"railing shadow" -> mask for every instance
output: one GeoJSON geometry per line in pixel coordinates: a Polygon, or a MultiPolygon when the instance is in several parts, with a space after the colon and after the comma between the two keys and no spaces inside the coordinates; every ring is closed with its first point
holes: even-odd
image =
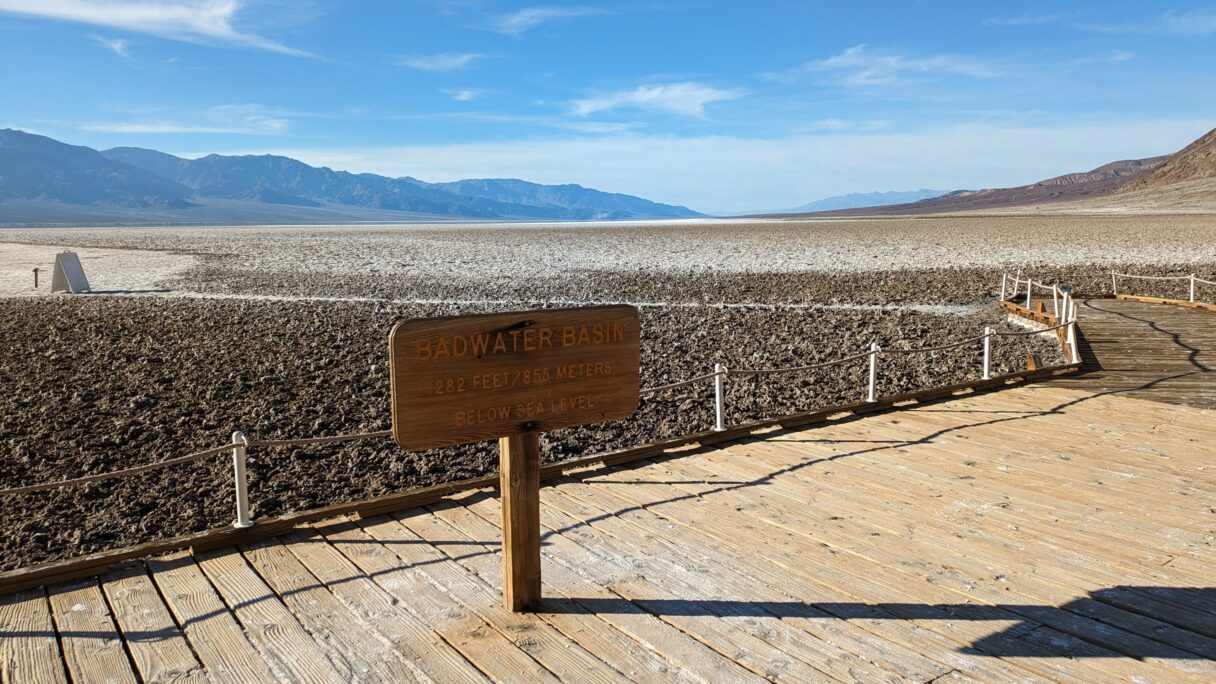
{"type": "Polygon", "coordinates": [[[867,620],[1019,621],[958,650],[963,653],[992,657],[1120,657],[1195,660],[1216,658],[1216,640],[1202,634],[1202,628],[1188,624],[1183,613],[1151,615],[1162,624],[1158,638],[1132,638],[1120,640],[1118,647],[1102,647],[1081,639],[1059,639],[1060,631],[1046,625],[1066,623],[1081,615],[1092,614],[1106,592],[1147,591],[1181,605],[1216,600],[1216,589],[1208,587],[1149,587],[1122,586],[1095,591],[1059,606],[1030,604],[952,604],[766,601],[674,599],[577,598],[543,602],[538,613],[590,612],[596,614],[623,614],[644,612],[660,617],[728,616],[765,618],[846,619],[850,616],[865,615],[867,620]],[[1194,638],[1169,640],[1178,630],[1191,631],[1194,638]]]}
{"type": "MultiPolygon", "coordinates": [[[[1163,328],[1159,322],[1150,319],[1132,315],[1126,312],[1100,306],[1094,304],[1094,300],[1086,300],[1083,306],[1105,313],[1146,324],[1151,329],[1156,332],[1169,337],[1174,346],[1187,352],[1187,359],[1190,364],[1205,372],[1214,370],[1209,366],[1200,362],[1197,357],[1205,351],[1185,342],[1183,338],[1187,331],[1177,332],[1163,328]]],[[[1095,353],[1091,349],[1097,368],[1101,367],[1095,353]]],[[[1112,301],[1110,300],[1095,300],[1099,301],[1112,301]]]]}

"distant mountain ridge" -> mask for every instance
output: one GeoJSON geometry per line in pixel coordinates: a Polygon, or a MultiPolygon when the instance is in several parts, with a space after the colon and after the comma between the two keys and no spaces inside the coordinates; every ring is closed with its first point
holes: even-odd
{"type": "Polygon", "coordinates": [[[1119,193],[1127,193],[1163,187],[1185,182],[1197,181],[1216,177],[1216,129],[1214,129],[1170,157],[1168,161],[1155,168],[1151,173],[1145,174],[1128,183],[1119,189],[1119,193]]]}
{"type": "Polygon", "coordinates": [[[793,213],[826,211],[909,203],[938,197],[950,193],[946,190],[919,189],[911,191],[891,191],[860,193],[852,193],[827,197],[793,208],[772,213],[793,213]]]}
{"type": "Polygon", "coordinates": [[[188,188],[170,179],[124,163],[108,159],[91,148],[64,144],[46,137],[5,129],[0,131],[0,199],[51,199],[74,204],[102,204],[132,208],[164,207],[181,208],[192,206],[188,199],[192,193],[188,188]]]}
{"type": "MultiPolygon", "coordinates": [[[[867,207],[814,213],[824,216],[866,216],[913,215],[962,211],[975,211],[1041,204],[1049,204],[1104,197],[1164,164],[1170,155],[1149,158],[1112,162],[1088,171],[1061,175],[1023,186],[977,190],[957,190],[938,197],[909,203],[867,207]]],[[[805,214],[784,214],[787,218],[800,216],[805,214]]]]}
{"type": "Polygon", "coordinates": [[[331,220],[335,213],[364,211],[409,213],[412,221],[423,215],[485,219],[606,220],[650,218],[690,218],[704,216],[685,207],[661,204],[630,195],[604,192],[576,185],[545,185],[513,179],[481,179],[431,184],[410,177],[394,178],[367,173],[357,174],[312,166],[288,157],[272,155],[229,156],[214,154],[191,160],[149,149],[122,146],[99,152],[20,131],[0,129],[0,199],[23,200],[21,215],[23,222],[38,214],[38,203],[47,204],[48,222],[59,216],[80,216],[74,205],[107,207],[106,216],[115,214],[112,208],[121,207],[137,221],[142,208],[158,208],[156,221],[175,216],[171,210],[179,210],[184,222],[201,212],[193,208],[207,205],[208,222],[226,210],[237,220],[266,221],[268,212],[249,208],[263,205],[282,206],[293,221],[305,220],[315,208],[318,221],[331,220]]]}

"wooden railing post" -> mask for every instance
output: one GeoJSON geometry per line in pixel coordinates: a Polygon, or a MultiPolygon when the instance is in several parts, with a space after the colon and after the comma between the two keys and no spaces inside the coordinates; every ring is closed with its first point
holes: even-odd
{"type": "Polygon", "coordinates": [[[539,433],[531,433],[500,438],[500,496],[502,507],[503,562],[502,571],[503,600],[505,608],[512,612],[520,612],[536,606],[541,597],[539,494],[540,470],[539,433]]]}

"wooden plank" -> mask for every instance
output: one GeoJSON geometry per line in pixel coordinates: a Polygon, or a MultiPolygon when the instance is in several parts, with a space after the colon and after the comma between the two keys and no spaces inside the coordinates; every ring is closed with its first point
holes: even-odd
{"type": "MultiPolygon", "coordinates": [[[[938,517],[918,515],[918,511],[924,507],[923,496],[930,493],[911,484],[899,489],[898,479],[883,473],[878,479],[897,483],[896,487],[886,491],[867,478],[863,482],[845,481],[838,486],[823,487],[814,494],[830,496],[836,500],[849,501],[851,492],[875,492],[873,497],[857,497],[857,508],[866,512],[863,524],[886,538],[904,538],[935,547],[936,556],[945,559],[953,557],[975,558],[987,565],[998,561],[1006,571],[1006,589],[1021,593],[1033,600],[1070,604],[1066,609],[1168,645],[1157,650],[1164,653],[1175,647],[1203,657],[1216,657],[1216,640],[1143,616],[1154,611],[1145,609],[1142,603],[1134,613],[1110,607],[1093,600],[1069,603],[1078,591],[1083,595],[1097,587],[1110,586],[1106,581],[1073,581],[1087,569],[1080,565],[1069,574],[1059,575],[1051,572],[1061,562],[1057,551],[1052,563],[1028,563],[1023,559],[1035,551],[1027,547],[1007,549],[998,544],[985,543],[985,537],[973,525],[965,527],[940,523],[938,517]],[[918,496],[901,498],[899,491],[916,491],[918,496]]],[[[793,472],[784,478],[796,477],[803,482],[784,491],[775,485],[771,490],[777,496],[787,495],[794,508],[803,500],[809,477],[793,472]]],[[[858,475],[864,474],[864,467],[840,462],[833,464],[832,473],[847,472],[858,475]]],[[[749,456],[763,458],[767,449],[749,449],[749,456]]],[[[1116,576],[1112,581],[1130,582],[1133,578],[1116,576]]],[[[820,473],[815,484],[822,484],[826,476],[820,473]]],[[[719,461],[714,471],[723,468],[719,461]]],[[[735,460],[731,465],[745,465],[735,460]]]]}
{"type": "Polygon", "coordinates": [[[266,541],[244,548],[243,554],[264,581],[272,588],[289,611],[316,640],[326,646],[326,657],[341,676],[349,681],[372,682],[387,682],[426,681],[398,655],[388,640],[383,638],[338,599],[281,544],[275,541],[266,541]]]}
{"type": "MultiPolygon", "coordinates": [[[[972,617],[954,623],[960,613],[973,612],[969,591],[947,581],[950,573],[927,582],[916,567],[908,567],[909,558],[921,558],[912,551],[896,558],[891,552],[865,542],[866,551],[854,550],[851,534],[847,543],[815,536],[809,530],[807,517],[787,521],[770,518],[768,508],[727,503],[737,498],[739,491],[730,487],[715,493],[711,500],[698,498],[676,484],[671,495],[658,494],[669,486],[642,484],[633,485],[600,490],[629,502],[648,501],[643,512],[652,511],[681,527],[681,535],[708,535],[742,552],[769,559],[817,583],[837,575],[837,568],[847,568],[847,575],[830,581],[837,591],[847,594],[874,583],[887,587],[883,591],[873,587],[866,603],[876,603],[875,597],[899,597],[878,601],[878,606],[906,619],[924,620],[936,614],[941,618],[920,623],[927,628],[944,632],[966,645],[981,644],[1019,666],[1052,678],[1106,679],[1127,674],[1161,677],[1161,670],[1142,666],[1135,660],[1106,667],[1102,659],[1115,655],[1066,633],[1043,627],[1027,628],[1033,639],[1015,633],[1014,627],[1028,618],[999,605],[982,608],[983,621],[1010,626],[1005,632],[995,633],[972,617]],[[837,549],[828,560],[818,560],[825,546],[837,549]],[[1059,658],[1065,654],[1081,660],[1059,658]]],[[[848,611],[860,607],[852,604],[832,608],[848,611]]]]}
{"type": "Polygon", "coordinates": [[[131,564],[102,578],[101,586],[106,595],[125,643],[142,682],[203,681],[202,666],[194,655],[145,570],[142,564],[131,564]]]}
{"type": "Polygon", "coordinates": [[[251,641],[255,643],[270,667],[284,677],[294,682],[325,683],[350,681],[329,658],[331,654],[304,629],[275,593],[234,548],[195,555],[198,565],[245,629],[251,641]]]}
{"type": "Polygon", "coordinates": [[[50,589],[49,600],[67,670],[73,682],[94,682],[117,683],[138,681],[105,601],[95,580],[50,589]]]}
{"type": "MultiPolygon", "coordinates": [[[[872,634],[848,624],[833,623],[830,615],[805,604],[794,608],[794,597],[767,584],[744,559],[733,557],[726,561],[717,550],[688,545],[678,546],[655,539],[648,527],[633,531],[613,516],[566,508],[567,500],[549,513],[549,518],[566,529],[585,519],[585,525],[605,536],[590,537],[585,534],[570,537],[582,547],[581,555],[571,557],[573,562],[589,566],[611,563],[597,556],[607,556],[611,559],[638,557],[650,559],[655,583],[675,598],[687,591],[701,593],[693,602],[704,603],[711,616],[733,625],[745,620],[762,639],[788,654],[841,681],[927,681],[946,672],[950,668],[900,645],[876,639],[872,634]],[[691,577],[699,577],[705,584],[690,582],[691,577]],[[683,578],[678,581],[660,578],[683,578]]],[[[669,603],[678,604],[671,608],[673,613],[689,610],[680,605],[686,601],[659,599],[652,602],[660,611],[669,603]]],[[[641,605],[650,605],[651,601],[643,599],[641,605]]]]}
{"type": "MultiPolygon", "coordinates": [[[[595,581],[563,563],[549,563],[545,576],[545,583],[609,625],[636,640],[640,648],[654,651],[677,666],[672,676],[679,681],[767,681],[737,664],[731,655],[717,652],[691,637],[683,631],[626,601],[605,583],[595,581]],[[615,606],[614,611],[602,610],[607,605],[615,606]]],[[[457,502],[446,502],[435,507],[436,516],[468,535],[498,536],[499,517],[493,500],[472,494],[457,502]],[[476,512],[467,504],[473,501],[485,504],[485,509],[476,512]]]]}
{"type": "Polygon", "coordinates": [[[203,665],[210,681],[238,683],[271,680],[278,679],[272,675],[261,655],[248,640],[246,634],[206,577],[188,553],[179,552],[148,560],[146,564],[168,607],[203,665]]]}
{"type": "Polygon", "coordinates": [[[540,465],[539,434],[533,432],[520,435],[501,438],[499,442],[500,460],[500,495],[503,525],[502,568],[502,594],[504,607],[513,612],[520,612],[539,603],[541,596],[541,574],[539,504],[540,465]]]}
{"type": "Polygon", "coordinates": [[[68,681],[48,602],[44,591],[36,590],[0,598],[0,684],[64,683],[68,681]]]}
{"type": "Polygon", "coordinates": [[[428,625],[483,673],[499,682],[555,682],[559,680],[552,673],[500,632],[440,589],[416,567],[407,566],[383,544],[372,537],[356,523],[343,521],[315,527],[316,531],[366,575],[373,578],[380,587],[395,598],[423,624],[428,625]]]}
{"type": "MultiPolygon", "coordinates": [[[[746,680],[755,676],[639,608],[610,611],[598,611],[607,601],[619,601],[620,597],[575,573],[559,563],[551,563],[544,582],[550,592],[537,615],[632,680],[641,682],[746,680]]],[[[495,548],[477,540],[491,540],[501,535],[499,528],[456,503],[446,502],[434,507],[430,515],[397,515],[397,519],[417,535],[431,540],[434,547],[477,574],[491,586],[497,584],[500,567],[495,548]]]]}
{"type": "Polygon", "coordinates": [[[439,682],[454,681],[485,681],[485,676],[434,631],[430,625],[423,623],[314,531],[302,532],[283,539],[284,547],[294,555],[340,600],[351,610],[357,613],[379,635],[390,642],[395,650],[402,655],[408,665],[417,669],[416,679],[439,682]]]}
{"type": "Polygon", "coordinates": [[[407,320],[396,323],[389,335],[391,407],[394,440],[404,449],[417,451],[620,419],[633,415],[639,403],[640,355],[640,326],[637,309],[627,304],[407,320]]]}
{"type": "Polygon", "coordinates": [[[436,595],[437,599],[457,603],[466,607],[499,632],[526,650],[528,654],[560,679],[589,682],[621,682],[625,679],[620,673],[534,615],[513,613],[501,605],[494,587],[485,583],[461,566],[447,559],[444,555],[393,518],[364,521],[362,527],[369,535],[382,543],[402,561],[429,579],[432,585],[442,587],[444,591],[436,595]]]}
{"type": "MultiPolygon", "coordinates": [[[[882,610],[862,604],[841,605],[839,592],[829,592],[771,566],[754,562],[755,553],[735,554],[716,544],[705,545],[696,535],[688,535],[641,507],[598,506],[589,510],[583,495],[567,496],[578,483],[568,483],[547,495],[545,500],[558,506],[546,506],[552,530],[580,530],[576,539],[592,557],[573,556],[581,567],[598,567],[619,558],[638,557],[692,565],[694,573],[722,573],[711,585],[693,588],[704,598],[687,603],[702,603],[708,615],[728,619],[747,615],[747,624],[762,619],[748,608],[744,599],[751,596],[764,613],[809,632],[803,637],[853,650],[859,657],[831,659],[820,663],[834,672],[837,665],[852,669],[854,679],[882,679],[873,672],[864,676],[866,660],[890,671],[901,680],[931,679],[912,675],[915,671],[933,672],[935,660],[940,673],[954,667],[982,674],[985,678],[1009,681],[1028,681],[1036,678],[1026,671],[956,653],[964,643],[937,638],[919,627],[910,628],[882,610]],[[615,544],[643,538],[651,545],[657,538],[666,538],[669,547],[660,553],[651,547],[617,551],[615,544]],[[607,525],[617,542],[609,541],[593,529],[607,525]],[[635,524],[638,532],[630,534],[615,518],[635,524]],[[711,600],[724,593],[731,598],[724,601],[711,600]],[[829,622],[832,617],[842,619],[838,627],[829,622]],[[854,631],[854,624],[865,631],[854,631]],[[646,519],[658,522],[653,526],[646,519]]],[[[651,574],[661,578],[689,576],[689,568],[665,568],[660,563],[651,574]]],[[[781,640],[783,645],[798,642],[797,636],[781,640]]],[[[764,623],[753,626],[763,632],[770,624],[764,623]]],[[[655,599],[660,607],[671,599],[655,599]]],[[[666,596],[679,596],[668,588],[666,596]]],[[[689,610],[675,610],[676,616],[689,610]]]]}
{"type": "MultiPolygon", "coordinates": [[[[775,523],[807,531],[815,530],[815,539],[845,548],[865,548],[862,553],[900,567],[905,572],[925,573],[939,583],[950,587],[955,581],[967,596],[983,597],[989,586],[983,581],[991,572],[992,554],[984,554],[980,563],[988,563],[983,570],[969,569],[966,551],[971,546],[958,544],[958,539],[950,537],[941,545],[927,550],[919,545],[929,539],[922,537],[912,554],[923,560],[915,564],[907,563],[908,552],[898,556],[892,551],[897,546],[901,522],[895,518],[886,529],[879,527],[873,533],[863,529],[842,538],[827,527],[819,528],[806,523],[804,498],[796,486],[791,485],[788,497],[783,501],[780,482],[771,482],[765,488],[763,497],[754,493],[752,488],[733,489],[725,495],[753,500],[757,506],[751,512],[775,523]],[[882,542],[872,542],[873,534],[881,535],[882,542]],[[957,581],[950,577],[951,573],[961,575],[957,581]],[[956,560],[945,560],[957,555],[956,560]]],[[[986,599],[1003,605],[1010,611],[1052,626],[1063,632],[1078,634],[1087,640],[1118,651],[1137,654],[1160,666],[1179,669],[1206,677],[1216,676],[1216,670],[1187,660],[1190,656],[1159,642],[1151,642],[1131,633],[1107,625],[1046,606],[1009,604],[1008,594],[989,593],[986,599]]],[[[694,460],[670,464],[680,472],[688,471],[693,478],[704,468],[694,460]]],[[[869,521],[880,515],[860,505],[865,514],[851,519],[852,527],[869,527],[869,521]]],[[[1005,581],[1017,587],[1021,577],[1005,581]]],[[[709,472],[718,472],[724,464],[718,463],[709,472]]],[[[1007,576],[1014,577],[1016,573],[1009,569],[1007,576]]],[[[1010,586],[1000,588],[1008,592],[1010,586]]]]}

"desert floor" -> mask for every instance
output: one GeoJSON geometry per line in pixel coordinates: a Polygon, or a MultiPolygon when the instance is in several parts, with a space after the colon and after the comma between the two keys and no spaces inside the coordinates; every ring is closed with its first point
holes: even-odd
{"type": "MultiPolygon", "coordinates": [[[[716,361],[738,369],[801,365],[856,354],[874,341],[891,348],[926,346],[976,336],[986,324],[1013,330],[994,307],[1002,271],[1021,272],[1046,282],[1070,283],[1084,293],[1110,290],[1110,271],[1216,277],[1216,216],[1003,216],[765,223],[740,221],[590,224],[0,230],[0,477],[0,488],[108,471],[224,444],[234,429],[259,438],[318,436],[388,428],[387,333],[399,318],[625,301],[640,307],[643,332],[642,385],[653,386],[708,372],[716,361]],[[50,296],[53,255],[63,248],[79,252],[95,295],[50,296]],[[40,290],[31,289],[34,267],[42,268],[40,290]]],[[[227,524],[232,518],[231,463],[224,456],[119,480],[7,498],[0,507],[0,568],[9,568],[227,524]]],[[[250,473],[254,514],[265,516],[492,472],[498,456],[490,444],[418,453],[404,453],[387,439],[330,446],[251,450],[250,473]]],[[[712,387],[704,384],[647,397],[630,420],[551,433],[543,439],[546,458],[555,460],[628,446],[711,427],[712,387]]],[[[731,381],[727,416],[732,423],[861,399],[865,370],[861,362],[825,371],[731,381]]],[[[880,389],[892,393],[977,377],[981,360],[976,349],[884,358],[880,389]]],[[[1021,368],[1031,350],[1051,363],[1061,360],[1053,340],[1038,336],[1002,340],[995,350],[995,373],[1021,368]]],[[[1180,284],[1139,285],[1145,293],[1185,296],[1180,284]]],[[[1215,286],[1199,297],[1216,300],[1215,286]]]]}

